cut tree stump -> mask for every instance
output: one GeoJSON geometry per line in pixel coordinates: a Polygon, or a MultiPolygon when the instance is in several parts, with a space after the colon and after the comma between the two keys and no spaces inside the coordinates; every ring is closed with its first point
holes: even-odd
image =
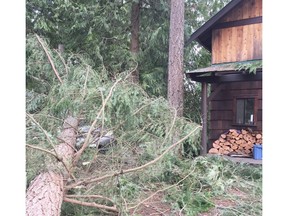
{"type": "Polygon", "coordinates": [[[63,130],[59,138],[64,141],[57,146],[56,145],[56,150],[58,158],[62,158],[63,162],[64,162],[66,167],[64,167],[62,162],[58,162],[53,164],[49,167],[49,171],[41,173],[30,183],[29,187],[26,192],[26,216],[56,216],[60,215],[61,211],[61,206],[63,201],[64,193],[64,179],[67,179],[69,177],[69,173],[67,172],[67,168],[69,169],[70,164],[72,164],[72,159],[76,142],[76,132],[78,124],[78,120],[72,117],[68,117],[64,122],[63,126],[63,130]]]}

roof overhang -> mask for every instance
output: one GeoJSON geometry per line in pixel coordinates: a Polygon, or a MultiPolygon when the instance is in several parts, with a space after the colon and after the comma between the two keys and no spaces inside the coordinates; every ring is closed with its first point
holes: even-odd
{"type": "Polygon", "coordinates": [[[186,72],[187,77],[188,77],[195,81],[199,82],[214,83],[228,82],[251,81],[257,81],[262,80],[262,60],[253,60],[255,61],[240,62],[220,64],[215,64],[208,67],[197,69],[192,71],[186,72]],[[254,65],[255,73],[252,73],[249,69],[249,65],[254,65]]]}

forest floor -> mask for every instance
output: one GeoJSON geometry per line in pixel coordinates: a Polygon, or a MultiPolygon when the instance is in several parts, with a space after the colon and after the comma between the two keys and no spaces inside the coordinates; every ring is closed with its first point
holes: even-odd
{"type": "MultiPolygon", "coordinates": [[[[226,196],[217,196],[212,199],[213,207],[208,210],[201,213],[197,214],[197,216],[220,216],[225,214],[225,212],[234,212],[234,214],[239,215],[246,214],[237,210],[237,205],[242,205],[246,202],[251,203],[254,199],[253,195],[249,194],[249,191],[245,191],[238,189],[236,185],[234,187],[229,189],[225,195],[226,196]]],[[[138,208],[130,211],[130,215],[145,216],[186,216],[185,211],[181,210],[176,211],[172,209],[173,203],[165,202],[165,192],[160,192],[141,204],[138,208]]],[[[262,166],[262,160],[256,160],[248,158],[236,158],[226,157],[224,158],[229,159],[235,163],[244,163],[249,166],[262,166]]],[[[154,194],[151,191],[149,195],[148,193],[147,196],[154,194]]]]}
{"type": "MultiPolygon", "coordinates": [[[[164,193],[158,193],[152,197],[148,200],[141,204],[137,209],[133,210],[130,211],[130,215],[145,216],[185,216],[186,214],[182,210],[178,211],[176,211],[172,210],[171,206],[172,205],[164,201],[164,193]]],[[[230,199],[226,197],[217,197],[215,198],[214,198],[213,202],[215,206],[208,211],[201,213],[198,214],[198,216],[218,216],[222,215],[221,211],[227,209],[233,210],[233,209],[237,204],[235,200],[236,199],[230,199]]],[[[242,200],[249,199],[249,194],[247,194],[239,190],[235,189],[231,189],[228,193],[232,196],[242,200]]]]}
{"type": "Polygon", "coordinates": [[[158,193],[146,201],[141,204],[137,209],[133,209],[130,211],[130,215],[139,215],[144,216],[148,215],[158,216],[166,216],[171,215],[180,216],[181,214],[181,212],[176,212],[172,211],[171,204],[168,203],[163,201],[164,197],[164,193],[162,192],[163,193],[158,193]]]}

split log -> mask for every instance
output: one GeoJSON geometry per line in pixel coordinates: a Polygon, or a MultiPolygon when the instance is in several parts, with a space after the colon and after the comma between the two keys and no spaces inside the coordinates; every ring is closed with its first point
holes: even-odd
{"type": "Polygon", "coordinates": [[[211,148],[208,153],[214,154],[218,154],[219,153],[217,149],[215,148],[211,148]]]}
{"type": "Polygon", "coordinates": [[[72,117],[68,117],[65,121],[63,127],[64,128],[59,138],[64,142],[61,143],[55,148],[57,157],[62,161],[55,164],[51,164],[50,170],[46,172],[40,174],[31,182],[29,187],[26,193],[26,216],[43,216],[60,215],[61,211],[61,206],[63,201],[64,193],[64,186],[65,180],[70,175],[68,171],[69,169],[69,165],[72,161],[72,157],[74,153],[74,149],[76,142],[76,133],[75,129],[77,129],[78,123],[77,119],[72,117]]]}
{"type": "Polygon", "coordinates": [[[226,134],[221,134],[221,138],[225,139],[226,138],[226,134]]]}
{"type": "Polygon", "coordinates": [[[219,149],[220,147],[220,145],[214,142],[213,145],[213,146],[215,149],[219,149]]]}
{"type": "Polygon", "coordinates": [[[261,134],[257,134],[256,137],[256,139],[261,139],[262,137],[262,135],[261,134]]]}

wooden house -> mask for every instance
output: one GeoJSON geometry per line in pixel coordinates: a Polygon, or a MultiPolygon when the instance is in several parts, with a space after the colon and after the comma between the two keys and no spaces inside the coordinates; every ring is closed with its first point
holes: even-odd
{"type": "Polygon", "coordinates": [[[197,41],[212,54],[211,66],[204,68],[200,68],[193,71],[187,72],[187,76],[196,81],[202,83],[202,100],[201,105],[203,125],[202,134],[202,154],[206,154],[211,147],[214,140],[218,139],[220,135],[231,129],[239,130],[248,128],[253,131],[262,131],[262,0],[233,0],[191,35],[185,44],[187,45],[193,41],[197,41]],[[255,67],[255,73],[249,73],[247,65],[255,67]],[[208,84],[210,84],[210,92],[208,92],[208,84]]]}

